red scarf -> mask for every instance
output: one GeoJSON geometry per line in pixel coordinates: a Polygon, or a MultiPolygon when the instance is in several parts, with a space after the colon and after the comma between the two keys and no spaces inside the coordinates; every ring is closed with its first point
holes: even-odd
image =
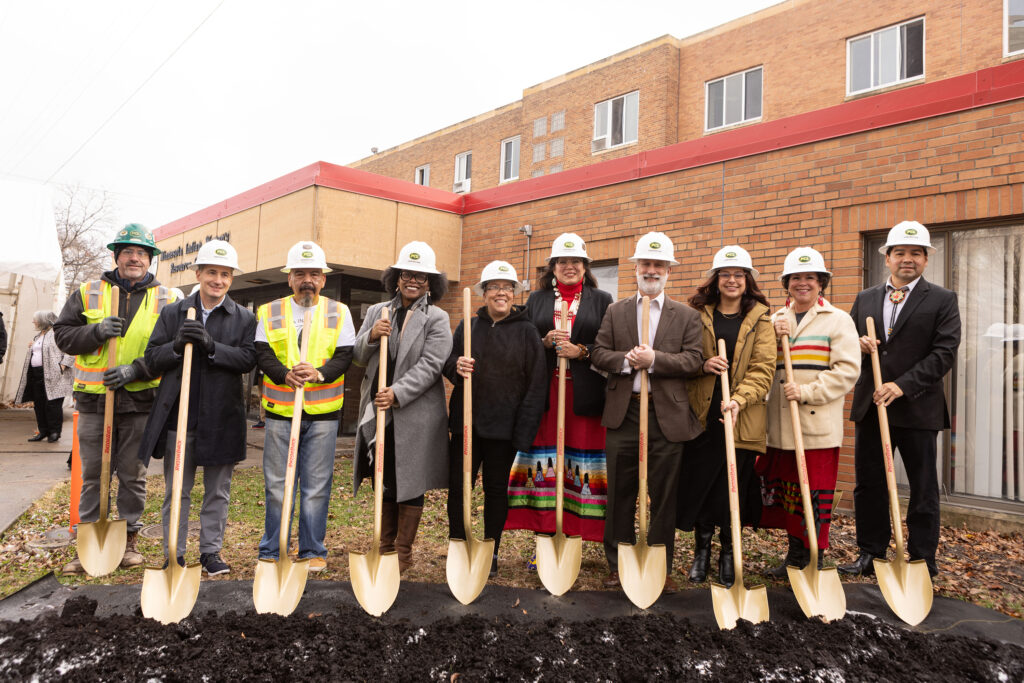
{"type": "Polygon", "coordinates": [[[560,303],[559,299],[567,303],[569,308],[569,322],[568,326],[571,331],[578,307],[578,303],[583,287],[584,282],[582,278],[576,285],[566,285],[556,280],[557,293],[553,318],[555,328],[559,330],[560,316],[560,303]]]}

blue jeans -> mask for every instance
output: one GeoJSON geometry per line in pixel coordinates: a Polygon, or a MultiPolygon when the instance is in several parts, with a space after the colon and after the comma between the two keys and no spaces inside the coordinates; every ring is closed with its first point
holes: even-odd
{"type": "MultiPolygon", "coordinates": [[[[332,481],[338,424],[338,420],[316,421],[305,420],[301,422],[297,457],[295,490],[299,503],[299,558],[326,557],[327,551],[324,543],[332,481]]],[[[279,541],[281,513],[291,420],[267,419],[266,424],[263,465],[265,484],[265,533],[259,544],[259,558],[276,560],[279,556],[279,541]]],[[[291,525],[293,515],[289,515],[289,533],[291,525]]]]}

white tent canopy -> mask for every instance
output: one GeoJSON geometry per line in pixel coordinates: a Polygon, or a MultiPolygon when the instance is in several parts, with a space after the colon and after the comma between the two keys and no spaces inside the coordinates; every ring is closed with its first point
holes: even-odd
{"type": "Polygon", "coordinates": [[[55,224],[52,191],[47,185],[0,180],[0,233],[2,240],[0,251],[0,272],[28,276],[47,281],[56,281],[63,265],[55,224]]]}

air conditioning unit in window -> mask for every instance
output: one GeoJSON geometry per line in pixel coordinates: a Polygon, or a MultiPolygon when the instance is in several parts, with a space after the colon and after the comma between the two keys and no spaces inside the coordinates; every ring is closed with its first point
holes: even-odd
{"type": "Polygon", "coordinates": [[[471,179],[467,179],[453,183],[453,192],[459,193],[463,193],[471,191],[471,179]]]}
{"type": "Polygon", "coordinates": [[[607,137],[603,137],[598,139],[592,140],[591,146],[592,154],[606,149],[607,145],[607,137]]]}

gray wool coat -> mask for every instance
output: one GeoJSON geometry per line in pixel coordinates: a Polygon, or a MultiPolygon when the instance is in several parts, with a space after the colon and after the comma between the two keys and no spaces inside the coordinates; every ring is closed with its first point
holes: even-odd
{"type": "MultiPolygon", "coordinates": [[[[448,487],[448,424],[442,368],[452,349],[452,336],[449,317],[445,311],[429,303],[425,295],[411,306],[400,334],[389,339],[389,363],[394,364],[394,379],[391,386],[400,407],[387,410],[387,420],[393,424],[395,440],[397,501],[418,497],[428,490],[448,487]]],[[[379,343],[370,343],[369,333],[386,305],[392,316],[401,305],[397,296],[389,302],[375,304],[368,311],[355,342],[353,361],[366,369],[360,392],[359,426],[356,437],[353,490],[355,495],[364,477],[373,477],[372,458],[374,454],[376,411],[372,401],[377,389],[374,379],[379,366],[379,343]]]]}
{"type": "MultiPolygon", "coordinates": [[[[71,393],[73,374],[74,357],[64,353],[57,347],[52,328],[46,331],[43,335],[42,353],[44,382],[48,399],[52,400],[65,397],[71,393]]],[[[30,347],[25,359],[20,382],[15,399],[15,403],[24,403],[28,373],[31,361],[32,352],[30,347]]],[[[38,333],[32,342],[39,337],[38,333]]]]}

